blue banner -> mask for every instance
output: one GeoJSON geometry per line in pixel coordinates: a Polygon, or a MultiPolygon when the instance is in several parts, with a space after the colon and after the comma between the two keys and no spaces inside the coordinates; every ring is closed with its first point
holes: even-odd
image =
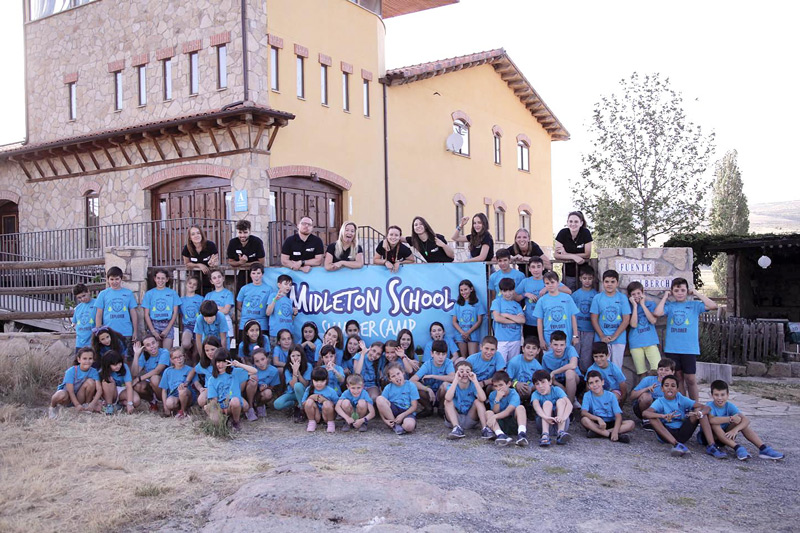
{"type": "MultiPolygon", "coordinates": [[[[302,324],[308,321],[316,323],[321,337],[329,327],[337,325],[344,330],[347,321],[354,319],[361,325],[361,336],[367,341],[396,339],[399,331],[406,328],[412,331],[416,346],[423,347],[430,339],[429,330],[432,322],[444,323],[447,337],[452,338],[455,332],[452,323],[453,310],[458,298],[458,285],[464,279],[470,280],[475,288],[479,301],[487,302],[486,270],[484,263],[445,263],[441,264],[415,264],[402,266],[396,274],[381,266],[368,266],[355,270],[347,268],[332,272],[314,267],[308,274],[284,268],[265,268],[264,283],[274,288],[279,274],[287,274],[292,277],[294,285],[291,297],[299,312],[294,320],[295,338],[299,341],[302,324]]],[[[481,338],[488,333],[488,321],[485,316],[480,329],[481,338]]]]}

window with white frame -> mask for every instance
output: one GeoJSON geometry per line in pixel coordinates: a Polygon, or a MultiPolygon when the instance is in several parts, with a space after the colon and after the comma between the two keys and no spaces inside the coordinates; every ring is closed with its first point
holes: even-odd
{"type": "Polygon", "coordinates": [[[496,220],[495,229],[496,233],[495,237],[498,242],[505,242],[505,211],[502,207],[498,207],[495,211],[495,222],[496,220]]]}
{"type": "Polygon", "coordinates": [[[122,75],[122,71],[118,71],[114,73],[115,102],[114,107],[115,111],[120,111],[123,107],[123,98],[122,75]]]}
{"type": "Polygon", "coordinates": [[[530,220],[531,216],[530,213],[523,209],[520,213],[520,227],[530,232],[530,220]]]}
{"type": "Polygon", "coordinates": [[[217,89],[224,89],[228,87],[227,70],[227,44],[223,44],[216,47],[217,57],[217,89]]]}
{"type": "Polygon", "coordinates": [[[141,65],[137,67],[138,91],[138,106],[145,106],[147,103],[147,93],[146,72],[145,65],[141,65]]]}
{"type": "Polygon", "coordinates": [[[349,73],[343,71],[342,76],[342,83],[343,105],[343,110],[350,112],[350,105],[349,82],[349,73]]]}
{"type": "Polygon", "coordinates": [[[365,117],[370,117],[370,100],[369,95],[370,84],[369,80],[365,79],[363,81],[363,113],[365,117]]]}
{"type": "Polygon", "coordinates": [[[305,99],[305,84],[304,61],[304,57],[299,55],[296,58],[296,96],[301,99],[305,99]]]}
{"type": "Polygon", "coordinates": [[[72,82],[67,84],[68,85],[69,103],[69,120],[77,120],[77,95],[76,82],[72,82]]]}
{"type": "Polygon", "coordinates": [[[520,140],[517,144],[517,156],[518,170],[529,172],[530,171],[529,156],[529,146],[524,140],[520,140]]]}
{"type": "Polygon", "coordinates": [[[470,154],[469,133],[469,125],[462,119],[456,119],[453,123],[453,131],[462,137],[462,145],[460,149],[452,153],[468,156],[470,154]]]}
{"type": "Polygon", "coordinates": [[[199,92],[199,52],[191,52],[189,55],[189,91],[190,95],[197,95],[199,92]]]}
{"type": "Polygon", "coordinates": [[[279,91],[279,49],[274,46],[270,46],[270,87],[272,91],[279,91]]]}
{"type": "Polygon", "coordinates": [[[321,101],[322,105],[329,105],[328,86],[328,66],[323,64],[322,63],[320,70],[320,79],[321,101]]]}
{"type": "Polygon", "coordinates": [[[493,133],[494,164],[499,165],[501,164],[501,138],[498,133],[493,133]]]}
{"type": "Polygon", "coordinates": [[[163,99],[166,101],[172,100],[172,58],[167,58],[162,61],[162,68],[163,88],[162,86],[163,99]]]}

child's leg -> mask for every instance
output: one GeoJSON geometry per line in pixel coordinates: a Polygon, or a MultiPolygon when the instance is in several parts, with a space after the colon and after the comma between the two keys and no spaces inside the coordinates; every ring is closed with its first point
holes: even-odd
{"type": "Polygon", "coordinates": [[[164,404],[165,412],[170,413],[170,414],[180,407],[180,401],[179,397],[169,396],[166,400],[164,404]]]}
{"type": "Polygon", "coordinates": [[[592,345],[594,341],[594,331],[581,331],[579,334],[579,368],[584,374],[593,363],[592,350],[592,345]]]}
{"type": "Polygon", "coordinates": [[[635,427],[635,423],[631,420],[624,420],[620,426],[619,429],[618,433],[621,434],[626,433],[632,431],[635,427]]]}
{"type": "MultiPolygon", "coordinates": [[[[342,412],[348,416],[348,417],[353,418],[354,410],[351,401],[343,400],[339,406],[342,412]]],[[[365,404],[367,403],[362,400],[360,400],[356,409],[361,417],[360,409],[362,402],[365,404]]]]}
{"type": "Polygon", "coordinates": [[[461,341],[457,341],[456,344],[460,353],[462,357],[465,356],[470,355],[474,352],[469,352],[469,342],[464,342],[463,340],[461,341]]]}
{"type": "Polygon", "coordinates": [[[322,417],[323,421],[327,422],[331,422],[335,420],[335,416],[336,416],[333,403],[329,400],[326,400],[323,404],[322,413],[322,417]]]}
{"type": "MultiPolygon", "coordinates": [[[[445,400],[444,404],[445,416],[447,420],[450,424],[454,428],[459,425],[458,414],[453,401],[451,400],[445,400]]],[[[470,410],[471,412],[474,408],[474,405],[470,410]]]]}
{"type": "Polygon", "coordinates": [[[369,387],[368,386],[367,391],[371,399],[372,399],[374,403],[376,400],[380,395],[380,390],[378,387],[372,386],[374,387],[369,387]]]}
{"type": "MultiPolygon", "coordinates": [[[[369,411],[368,403],[364,400],[359,400],[356,407],[356,411],[359,417],[362,418],[366,417],[368,415],[369,411]]],[[[346,402],[350,407],[351,412],[348,415],[352,416],[352,405],[350,402],[346,402]]]]}
{"type": "Polygon", "coordinates": [[[651,427],[662,440],[674,446],[679,442],[677,440],[658,418],[653,418],[655,419],[650,419],[651,427]]]}
{"type": "Polygon", "coordinates": [[[133,390],[140,395],[140,397],[148,401],[152,400],[153,395],[152,390],[148,382],[144,381],[140,381],[135,385],[133,386],[133,390]]]}
{"type": "Polygon", "coordinates": [[[188,329],[184,329],[181,335],[181,346],[188,358],[190,353],[193,349],[194,333],[188,329]]]}
{"type": "Polygon", "coordinates": [[[710,443],[719,442],[723,444],[732,448],[735,448],[736,444],[735,440],[729,438],[725,436],[725,432],[720,424],[711,424],[712,433],[714,437],[715,441],[707,441],[710,443]]]}
{"type": "Polygon", "coordinates": [[[527,415],[524,406],[520,405],[515,408],[515,416],[518,427],[526,427],[527,423],[527,415]]]}
{"type": "Polygon", "coordinates": [[[402,427],[408,434],[414,431],[416,427],[416,417],[409,415],[403,419],[402,423],[402,427]]]}
{"type": "Polygon", "coordinates": [[[750,426],[748,426],[740,432],[744,437],[758,448],[761,448],[764,444],[763,440],[760,438],[750,426]]]}
{"type": "Polygon", "coordinates": [[[304,410],[309,421],[319,422],[321,417],[319,410],[315,401],[308,399],[303,405],[304,410]]]}
{"type": "Polygon", "coordinates": [[[51,398],[50,406],[55,407],[59,405],[64,405],[68,404],[70,400],[69,395],[66,390],[57,390],[51,398]]]}
{"type": "Polygon", "coordinates": [[[684,373],[683,376],[685,382],[685,386],[690,399],[697,401],[699,397],[699,391],[698,387],[695,373],[684,373]]]}
{"type": "Polygon", "coordinates": [[[638,405],[640,412],[643,412],[651,406],[653,402],[653,398],[651,394],[645,391],[638,399],[638,405]]]}
{"type": "Polygon", "coordinates": [[[288,390],[282,395],[275,400],[274,405],[275,410],[282,410],[290,408],[294,406],[298,405],[296,396],[293,390],[288,390]]]}
{"type": "Polygon", "coordinates": [[[486,410],[486,426],[494,432],[496,432],[499,428],[499,424],[496,417],[496,413],[491,410],[486,410]]]}
{"type": "Polygon", "coordinates": [[[473,403],[473,405],[470,411],[474,408],[477,416],[482,428],[486,426],[486,421],[487,423],[486,416],[487,412],[485,404],[476,399],[473,403]]]}
{"type": "MultiPolygon", "coordinates": [[[[93,401],[98,385],[95,380],[91,379],[86,379],[80,389],[76,395],[81,403],[89,403],[93,401]]],[[[99,410],[101,406],[96,405],[94,409],[99,410]]]]}
{"type": "Polygon", "coordinates": [[[652,345],[644,348],[643,350],[649,364],[650,370],[655,371],[657,370],[658,364],[661,358],[661,354],[659,350],[658,345],[652,345]]]}
{"type": "Polygon", "coordinates": [[[180,406],[180,410],[184,412],[187,411],[191,403],[191,392],[188,387],[179,390],[178,397],[180,406]]]}
{"type": "Polygon", "coordinates": [[[608,437],[611,433],[610,431],[604,428],[601,428],[599,424],[593,420],[587,417],[581,417],[580,421],[582,426],[596,434],[600,435],[604,437],[608,437]]]}
{"type": "MultiPolygon", "coordinates": [[[[134,389],[132,392],[132,397],[131,401],[132,401],[135,408],[139,406],[141,402],[141,400],[139,396],[134,389]]],[[[128,400],[127,391],[123,391],[119,393],[118,401],[122,404],[126,404],[128,400]]]]}
{"type": "Polygon", "coordinates": [[[162,397],[162,390],[159,386],[160,380],[160,376],[156,375],[152,375],[150,379],[149,385],[151,390],[153,391],[154,398],[157,400],[162,397]]]}
{"type": "Polygon", "coordinates": [[[197,401],[198,405],[202,408],[206,407],[207,401],[207,389],[205,389],[199,393],[197,401]]]}
{"type": "MultiPolygon", "coordinates": [[[[267,387],[261,390],[258,396],[259,402],[262,405],[266,406],[271,399],[272,401],[273,395],[271,388],[267,387]]],[[[250,403],[254,406],[255,404],[250,403]]]]}
{"type": "MultiPolygon", "coordinates": [[[[554,407],[552,402],[548,400],[544,402],[541,406],[543,413],[548,414],[552,414],[554,410],[554,407]]],[[[550,422],[543,418],[541,420],[542,431],[542,435],[547,434],[549,435],[551,431],[551,427],[550,422]]]]}
{"type": "Polygon", "coordinates": [[[298,381],[295,385],[293,391],[294,389],[294,394],[296,399],[296,403],[298,406],[302,405],[302,399],[305,393],[305,388],[302,383],[298,381]]]}
{"type": "Polygon", "coordinates": [[[565,373],[566,381],[565,385],[565,389],[571,403],[574,403],[577,389],[578,379],[577,373],[573,370],[567,370],[565,373]]]}
{"type": "Polygon", "coordinates": [[[645,375],[647,371],[647,367],[645,355],[645,348],[631,348],[630,353],[634,363],[636,373],[640,379],[645,375]]]}
{"type": "Polygon", "coordinates": [[[102,391],[102,396],[107,405],[111,405],[115,402],[116,398],[116,386],[115,382],[111,381],[112,382],[103,381],[101,383],[102,391]]]}
{"type": "Polygon", "coordinates": [[[243,403],[237,398],[232,398],[230,401],[228,411],[234,423],[238,423],[240,419],[243,403]]]}
{"type": "Polygon", "coordinates": [[[463,353],[461,354],[463,358],[465,358],[472,354],[477,353],[478,351],[478,342],[476,341],[470,341],[466,344],[468,345],[467,352],[468,353],[463,353]]]}
{"type": "Polygon", "coordinates": [[[620,369],[623,367],[625,346],[627,346],[623,343],[621,344],[610,344],[609,349],[612,363],[616,364],[620,369]]]}
{"type": "Polygon", "coordinates": [[[382,396],[378,396],[375,400],[375,404],[378,410],[379,414],[384,422],[388,427],[393,428],[394,426],[394,416],[391,407],[391,403],[386,398],[382,396]]]}
{"type": "Polygon", "coordinates": [[[559,420],[557,428],[559,432],[566,431],[569,421],[569,417],[572,411],[572,403],[561,397],[556,403],[555,410],[556,408],[556,415],[559,420]]]}
{"type": "Polygon", "coordinates": [[[681,394],[686,395],[686,390],[683,371],[679,370],[676,370],[674,375],[678,381],[678,385],[679,391],[681,394]]]}
{"type": "Polygon", "coordinates": [[[253,377],[248,379],[245,386],[245,396],[247,399],[251,406],[255,406],[255,401],[256,393],[258,390],[258,383],[257,378],[253,377]]]}

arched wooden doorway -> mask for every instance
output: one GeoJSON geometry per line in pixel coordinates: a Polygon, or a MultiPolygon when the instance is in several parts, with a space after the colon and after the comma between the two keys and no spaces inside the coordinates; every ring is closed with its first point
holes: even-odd
{"type": "Polygon", "coordinates": [[[0,200],[0,260],[5,261],[15,261],[19,260],[19,246],[18,239],[16,235],[19,231],[19,221],[18,206],[15,202],[0,200]]]}

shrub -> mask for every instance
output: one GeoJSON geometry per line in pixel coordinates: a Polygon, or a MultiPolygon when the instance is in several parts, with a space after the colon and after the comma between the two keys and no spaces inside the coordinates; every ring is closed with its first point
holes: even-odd
{"type": "Polygon", "coordinates": [[[3,344],[0,350],[0,400],[12,403],[18,403],[30,406],[40,405],[46,401],[61,381],[65,370],[72,362],[72,356],[57,356],[47,352],[44,348],[11,341],[3,344]]]}

